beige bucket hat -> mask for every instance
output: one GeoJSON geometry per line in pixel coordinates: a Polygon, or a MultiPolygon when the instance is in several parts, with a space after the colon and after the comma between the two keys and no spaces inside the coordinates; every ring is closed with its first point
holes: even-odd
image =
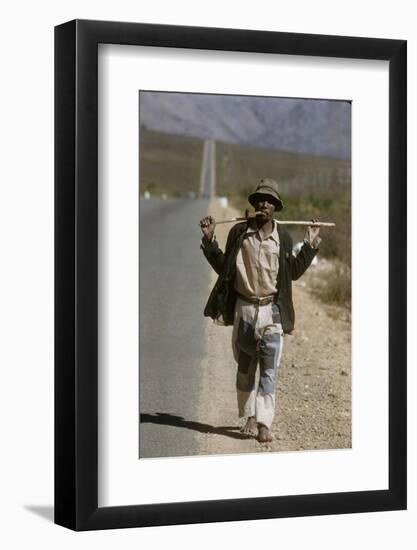
{"type": "Polygon", "coordinates": [[[255,190],[248,196],[248,202],[254,207],[259,195],[266,195],[273,200],[272,201],[276,208],[276,211],[279,211],[283,209],[283,203],[278,191],[278,185],[276,181],[272,179],[268,178],[261,178],[256,186],[255,190]]]}

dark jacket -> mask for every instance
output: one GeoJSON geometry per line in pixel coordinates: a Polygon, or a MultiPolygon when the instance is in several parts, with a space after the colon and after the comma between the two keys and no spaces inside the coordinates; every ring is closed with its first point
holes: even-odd
{"type": "MultiPolygon", "coordinates": [[[[216,320],[222,317],[225,325],[232,325],[234,321],[234,312],[237,295],[234,285],[236,270],[236,258],[246,233],[247,221],[236,225],[230,230],[224,254],[214,239],[209,243],[201,246],[207,260],[219,276],[210,295],[203,314],[216,320]]],[[[317,252],[318,251],[305,242],[295,258],[292,253],[292,239],[283,226],[278,225],[278,231],[280,242],[279,267],[277,285],[277,293],[274,300],[279,307],[282,325],[284,333],[291,333],[294,327],[295,315],[292,300],[292,280],[297,280],[308,268],[317,252]]]]}

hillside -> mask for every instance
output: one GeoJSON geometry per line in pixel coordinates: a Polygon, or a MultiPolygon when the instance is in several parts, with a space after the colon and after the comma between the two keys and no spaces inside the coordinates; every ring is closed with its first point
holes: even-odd
{"type": "Polygon", "coordinates": [[[349,160],[351,153],[351,105],[349,101],[223,95],[163,92],[140,92],[140,125],[154,130],[203,138],[209,138],[221,141],[278,150],[283,150],[349,160]]]}

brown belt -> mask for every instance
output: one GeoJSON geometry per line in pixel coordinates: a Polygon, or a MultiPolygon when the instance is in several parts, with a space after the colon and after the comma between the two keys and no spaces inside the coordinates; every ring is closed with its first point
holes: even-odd
{"type": "Polygon", "coordinates": [[[247,297],[239,293],[237,293],[238,297],[244,301],[245,301],[252,304],[262,306],[267,305],[274,302],[274,300],[275,296],[263,297],[247,297]]]}

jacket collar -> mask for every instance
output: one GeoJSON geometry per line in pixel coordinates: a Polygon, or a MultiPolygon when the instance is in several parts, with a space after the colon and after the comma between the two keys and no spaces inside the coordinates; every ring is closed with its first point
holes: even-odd
{"type": "Polygon", "coordinates": [[[282,242],[284,235],[283,236],[284,227],[275,221],[275,225],[277,229],[278,234],[280,242],[282,242]]]}

